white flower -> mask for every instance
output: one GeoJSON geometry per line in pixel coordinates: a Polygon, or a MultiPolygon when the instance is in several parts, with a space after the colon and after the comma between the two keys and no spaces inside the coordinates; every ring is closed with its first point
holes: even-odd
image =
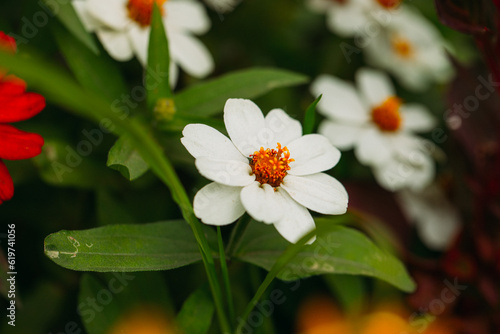
{"type": "Polygon", "coordinates": [[[205,0],[206,3],[217,12],[220,13],[227,13],[233,11],[236,6],[242,1],[240,0],[205,0]]]}
{"type": "MultiPolygon", "coordinates": [[[[96,33],[99,39],[110,56],[119,61],[129,61],[135,54],[144,67],[147,63],[147,56],[153,0],[73,0],[73,5],[86,29],[96,33]]],[[[178,75],[177,64],[189,74],[195,77],[203,77],[212,72],[214,66],[212,57],[206,48],[193,34],[202,34],[208,31],[210,27],[210,21],[202,5],[194,0],[155,0],[161,6],[163,21],[169,42],[171,61],[170,71],[171,76],[170,85],[174,86],[178,75]]]]}
{"type": "Polygon", "coordinates": [[[458,212],[448,200],[437,185],[433,185],[420,192],[415,192],[406,190],[395,194],[397,199],[403,212],[409,221],[415,224],[418,233],[423,242],[430,248],[436,250],[446,250],[451,244],[458,233],[461,226],[461,223],[458,212]]]}
{"type": "Polygon", "coordinates": [[[311,9],[320,13],[326,13],[327,17],[327,25],[331,31],[343,37],[349,37],[361,34],[366,31],[371,29],[371,25],[372,21],[376,21],[380,17],[385,17],[386,12],[391,11],[397,8],[401,0],[309,0],[308,4],[311,9]]]}
{"type": "Polygon", "coordinates": [[[269,224],[273,224],[280,234],[289,241],[295,243],[304,235],[315,228],[314,221],[307,208],[323,214],[342,214],[346,212],[348,196],[344,187],[334,178],[322,172],[334,167],[340,159],[340,151],[331,145],[326,137],[316,134],[302,136],[302,128],[299,122],[290,118],[282,109],[272,109],[265,118],[260,109],[251,100],[237,99],[229,99],[224,106],[224,120],[230,139],[211,127],[201,124],[191,124],[184,127],[182,143],[195,159],[196,166],[203,176],[213,181],[198,192],[194,199],[194,209],[196,216],[208,225],[226,225],[232,223],[246,212],[254,219],[269,224]]]}
{"type": "Polygon", "coordinates": [[[381,185],[391,190],[395,190],[407,186],[421,186],[420,182],[430,182],[434,172],[434,166],[427,153],[425,142],[415,135],[414,132],[427,131],[433,128],[435,121],[425,107],[417,104],[404,104],[395,94],[394,88],[386,75],[382,72],[364,68],[359,70],[356,74],[356,79],[359,89],[359,93],[353,85],[328,75],[322,75],[315,80],[311,87],[312,95],[324,94],[318,105],[318,110],[327,117],[319,126],[319,132],[329,138],[333,145],[343,150],[354,148],[357,159],[362,163],[374,168],[375,174],[381,185]]]}
{"type": "Polygon", "coordinates": [[[443,82],[449,79],[453,73],[450,62],[446,54],[443,41],[437,29],[419,13],[414,9],[407,6],[401,6],[396,12],[388,18],[386,23],[379,33],[366,36],[363,43],[366,60],[370,64],[384,69],[394,75],[402,85],[409,89],[416,90],[423,90],[433,81],[443,82]]]}

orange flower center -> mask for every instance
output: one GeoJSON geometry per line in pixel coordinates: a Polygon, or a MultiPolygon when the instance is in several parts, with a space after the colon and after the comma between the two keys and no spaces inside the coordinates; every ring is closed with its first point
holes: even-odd
{"type": "Polygon", "coordinates": [[[414,55],[413,47],[410,42],[406,39],[398,36],[391,38],[391,44],[393,49],[396,53],[398,55],[402,57],[403,58],[410,58],[414,55]]]}
{"type": "Polygon", "coordinates": [[[380,5],[388,9],[392,9],[397,7],[403,1],[401,0],[376,0],[380,5]]]}
{"type": "Polygon", "coordinates": [[[262,146],[259,151],[255,151],[250,157],[251,159],[250,164],[253,173],[256,177],[256,180],[262,184],[266,183],[275,188],[280,185],[287,174],[287,171],[290,170],[289,163],[295,160],[290,158],[290,153],[286,146],[282,148],[280,143],[277,143],[277,149],[264,149],[262,146]]]}
{"type": "Polygon", "coordinates": [[[127,8],[129,17],[143,27],[149,26],[151,22],[152,11],[154,2],[156,2],[163,14],[162,5],[168,0],[129,0],[127,4],[127,8]]]}
{"type": "Polygon", "coordinates": [[[390,97],[379,106],[375,107],[372,111],[372,121],[378,126],[380,130],[385,131],[392,132],[396,131],[400,128],[401,122],[401,117],[399,112],[399,108],[401,104],[401,100],[396,97],[390,97]]]}

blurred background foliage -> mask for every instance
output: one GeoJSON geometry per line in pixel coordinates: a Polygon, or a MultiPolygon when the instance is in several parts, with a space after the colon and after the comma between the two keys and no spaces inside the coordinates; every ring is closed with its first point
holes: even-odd
{"type": "MultiPolygon", "coordinates": [[[[75,148],[85,137],[83,132],[98,128],[96,124],[49,104],[40,115],[19,125],[23,129],[41,134],[46,139],[46,149],[42,155],[29,161],[6,162],[16,185],[15,197],[0,207],[2,249],[7,224],[16,223],[17,288],[20,304],[16,328],[7,327],[5,317],[0,324],[0,333],[85,333],[77,307],[83,303],[83,310],[93,309],[88,299],[107,288],[114,274],[93,274],[71,271],[58,266],[42,254],[45,236],[60,230],[77,230],[112,224],[146,223],[181,218],[180,213],[165,186],[150,172],[133,181],[128,181],[116,171],[106,166],[108,152],[116,140],[113,134],[104,134],[102,139],[72,172],[64,175],[61,182],[43,169],[52,149],[64,156],[66,147],[75,148]]],[[[444,316],[469,324],[456,333],[493,333],[499,315],[498,246],[493,246],[494,258],[484,262],[476,250],[478,241],[466,240],[458,250],[443,253],[427,249],[403,216],[391,194],[376,185],[369,169],[360,165],[351,152],[346,152],[332,173],[348,187],[353,211],[360,217],[351,224],[371,235],[380,245],[397,249],[419,285],[417,292],[408,297],[382,281],[344,275],[315,277],[293,283],[276,281],[270,290],[283,291],[284,302],[272,309],[272,317],[263,317],[263,323],[254,333],[292,333],[297,331],[294,319],[302,310],[303,305],[313,295],[329,296],[343,311],[331,311],[348,314],[374,309],[379,302],[394,300],[405,304],[400,311],[426,313],[418,307],[428,307],[444,287],[443,279],[467,281],[466,293],[447,307],[444,316]],[[491,276],[477,279],[478,265],[491,276]],[[446,263],[459,271],[455,276],[446,267],[446,263]]],[[[201,38],[215,58],[216,67],[212,77],[251,67],[275,67],[301,73],[312,79],[322,73],[332,74],[351,81],[356,70],[365,65],[362,54],[354,55],[349,64],[338,47],[341,42],[352,43],[352,39],[342,39],[326,29],[324,16],[309,11],[301,0],[245,0],[232,13],[222,14],[209,10],[213,28],[201,38]]],[[[115,321],[134,313],[137,307],[146,305],[152,318],[158,312],[177,313],[192,291],[198,291],[191,301],[202,304],[207,297],[203,267],[198,263],[170,271],[130,274],[134,278],[122,282],[126,288],[112,297],[104,312],[96,312],[91,334],[116,326],[115,321]]],[[[470,156],[464,157],[459,141],[453,139],[439,144],[448,157],[438,162],[438,182],[445,185],[467,224],[486,224],[499,219],[494,217],[478,222],[471,204],[473,196],[467,183],[474,175],[470,156]]],[[[455,31],[439,23],[433,1],[408,1],[433,22],[443,35],[461,76],[471,68],[472,76],[487,71],[471,37],[455,31]]],[[[254,100],[265,111],[278,107],[283,108],[294,118],[302,120],[307,106],[316,98],[310,95],[308,84],[294,87],[279,88],[254,100]]],[[[435,85],[420,93],[410,92],[398,86],[398,93],[403,99],[426,105],[439,120],[441,128],[446,129],[443,112],[459,91],[463,87],[465,96],[470,92],[458,78],[452,85],[435,85]]],[[[198,177],[191,158],[178,141],[180,132],[166,131],[161,134],[162,141],[191,197],[207,182],[198,177]]],[[[46,26],[39,27],[27,44],[18,43],[21,56],[30,57],[32,50],[69,71],[53,32],[61,28],[60,23],[52,17],[46,26]]],[[[24,0],[15,2],[2,0],[0,4],[0,30],[21,35],[25,26],[41,8],[41,2],[24,0]]],[[[265,270],[235,262],[231,267],[236,309],[242,309],[265,276],[265,270]]],[[[115,65],[123,75],[125,92],[140,84],[142,68],[136,59],[115,65]]],[[[176,92],[200,81],[182,74],[176,92]]],[[[485,246],[498,244],[498,225],[484,229],[492,232],[485,246]]],[[[146,100],[131,113],[139,115],[146,110],[146,100]]],[[[498,118],[498,101],[488,100],[492,107],[498,118]]],[[[205,315],[214,311],[208,302],[205,315]]],[[[101,57],[109,58],[100,45],[101,57]]],[[[498,145],[491,149],[498,155],[498,145]]],[[[2,298],[0,306],[7,307],[2,298]]],[[[217,332],[213,324],[211,332],[217,332]]]]}

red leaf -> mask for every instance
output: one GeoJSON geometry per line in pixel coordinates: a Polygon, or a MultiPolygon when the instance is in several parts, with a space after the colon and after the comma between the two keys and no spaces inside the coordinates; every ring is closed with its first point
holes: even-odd
{"type": "Polygon", "coordinates": [[[0,203],[1,205],[4,201],[9,200],[13,197],[14,191],[14,187],[12,179],[4,163],[0,160],[0,203]]]}
{"type": "Polygon", "coordinates": [[[495,9],[490,0],[461,1],[451,0],[435,0],[436,8],[441,22],[447,25],[451,28],[468,34],[481,34],[489,32],[494,33],[496,32],[495,9]]]}
{"type": "Polygon", "coordinates": [[[7,123],[20,121],[28,119],[39,113],[45,106],[45,100],[42,95],[35,93],[26,93],[21,95],[0,95],[0,123],[7,123]]]}
{"type": "Polygon", "coordinates": [[[19,130],[10,125],[4,124],[0,124],[0,159],[15,160],[26,159],[34,157],[41,153],[41,149],[44,143],[43,139],[40,135],[19,130]]]}

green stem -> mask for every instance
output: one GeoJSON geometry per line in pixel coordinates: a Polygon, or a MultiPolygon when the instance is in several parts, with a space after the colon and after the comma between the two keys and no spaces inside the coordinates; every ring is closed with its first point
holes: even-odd
{"type": "Polygon", "coordinates": [[[121,114],[114,112],[109,103],[97,94],[84,89],[65,73],[50,63],[42,60],[38,57],[34,56],[28,60],[21,57],[17,57],[4,52],[0,52],[0,63],[22,78],[27,80],[49,99],[71,112],[91,119],[99,123],[105,120],[108,124],[109,130],[120,136],[127,136],[142,157],[150,166],[153,171],[171,191],[174,200],[180,208],[183,216],[192,229],[200,250],[210,286],[221,328],[223,333],[230,333],[230,326],[223,307],[221,288],[217,276],[214,260],[209,245],[203,232],[201,223],[195,216],[191,202],[172,165],[165,155],[162,148],[151,134],[151,130],[139,121],[131,117],[123,118],[121,114]]]}
{"type": "Polygon", "coordinates": [[[238,221],[232,231],[231,234],[228,244],[226,248],[226,253],[229,258],[232,257],[235,250],[241,238],[249,223],[252,219],[249,215],[245,213],[238,221]]]}
{"type": "Polygon", "coordinates": [[[309,241],[316,233],[315,229],[304,236],[295,244],[290,245],[280,256],[266,276],[263,282],[262,282],[254,296],[248,304],[243,313],[239,322],[238,326],[236,330],[236,334],[242,333],[243,326],[245,326],[247,319],[251,312],[273,280],[286,265],[300,252],[308,240],[309,241]]]}
{"type": "Polygon", "coordinates": [[[217,226],[217,231],[219,251],[220,261],[221,265],[221,269],[225,291],[226,296],[230,319],[235,319],[234,303],[233,302],[232,294],[226,260],[224,248],[220,226],[217,226]]]}

